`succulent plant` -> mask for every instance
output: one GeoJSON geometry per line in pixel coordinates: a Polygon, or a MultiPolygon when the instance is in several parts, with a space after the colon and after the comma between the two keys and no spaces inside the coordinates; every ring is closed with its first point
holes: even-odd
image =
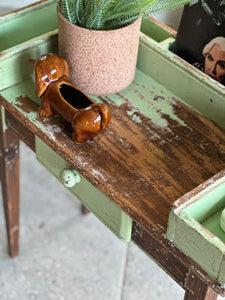
{"type": "Polygon", "coordinates": [[[90,29],[101,30],[107,30],[119,28],[127,25],[133,22],[140,17],[145,15],[157,13],[167,10],[176,8],[190,2],[190,0],[59,0],[58,4],[59,10],[64,17],[70,22],[78,26],[90,29]]]}

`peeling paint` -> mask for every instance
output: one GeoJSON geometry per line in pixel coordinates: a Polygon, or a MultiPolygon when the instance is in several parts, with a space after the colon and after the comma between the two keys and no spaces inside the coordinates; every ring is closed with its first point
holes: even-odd
{"type": "MultiPolygon", "coordinates": [[[[100,97],[100,99],[104,99],[108,102],[120,108],[124,103],[129,103],[129,111],[126,112],[134,122],[141,123],[142,121],[140,115],[143,115],[151,119],[155,126],[168,130],[168,118],[163,116],[169,116],[170,119],[182,126],[186,126],[185,122],[178,117],[175,112],[174,107],[179,99],[175,99],[174,94],[173,94],[151,78],[139,70],[137,69],[134,81],[129,87],[122,91],[118,93],[100,97]]],[[[91,96],[97,101],[99,101],[97,96],[91,96]]]]}
{"type": "MultiPolygon", "coordinates": [[[[225,279],[224,271],[222,268],[224,265],[225,241],[225,237],[219,227],[220,210],[224,209],[225,199],[224,193],[225,187],[224,171],[223,171],[219,174],[218,174],[203,184],[205,186],[197,189],[198,193],[191,192],[184,196],[187,202],[180,203],[177,208],[173,208],[170,214],[167,235],[168,239],[195,261],[210,275],[224,285],[225,279]]],[[[199,273],[199,275],[204,276],[203,274],[199,273]]],[[[197,269],[196,272],[200,272],[197,269]]]]}
{"type": "Polygon", "coordinates": [[[27,96],[22,94],[22,95],[13,99],[13,105],[17,106],[18,110],[19,110],[24,113],[23,114],[26,119],[33,122],[34,124],[44,132],[48,134],[51,139],[54,140],[56,139],[55,134],[56,133],[63,131],[60,127],[55,124],[54,125],[50,124],[49,119],[44,119],[40,117],[39,116],[38,109],[40,105],[41,100],[35,96],[32,100],[27,96]],[[29,106],[25,107],[24,103],[26,103],[26,102],[31,104],[29,108],[29,106]],[[39,106],[36,106],[32,105],[33,102],[39,106]]]}

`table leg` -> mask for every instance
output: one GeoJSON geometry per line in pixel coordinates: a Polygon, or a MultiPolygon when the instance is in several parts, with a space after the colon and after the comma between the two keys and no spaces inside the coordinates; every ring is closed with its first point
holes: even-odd
{"type": "Polygon", "coordinates": [[[8,128],[5,123],[4,112],[4,108],[0,107],[1,116],[0,121],[0,141],[1,163],[0,175],[2,188],[2,192],[4,208],[8,241],[8,250],[11,257],[17,256],[19,251],[19,140],[18,136],[14,133],[12,129],[8,128]]]}
{"type": "Polygon", "coordinates": [[[87,207],[82,204],[81,207],[82,214],[87,214],[91,212],[87,209],[89,208],[85,208],[87,207]]]}
{"type": "Polygon", "coordinates": [[[194,272],[190,272],[188,278],[187,277],[187,282],[184,300],[215,300],[218,298],[218,294],[212,289],[205,284],[194,272]]]}

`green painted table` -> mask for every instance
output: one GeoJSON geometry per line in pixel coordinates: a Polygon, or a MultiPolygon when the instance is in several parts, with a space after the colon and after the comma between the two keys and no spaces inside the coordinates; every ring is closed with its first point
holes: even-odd
{"type": "MultiPolygon", "coordinates": [[[[199,262],[194,253],[188,254],[182,248],[182,243],[178,234],[176,240],[174,217],[171,213],[182,203],[186,203],[201,190],[210,185],[209,181],[214,175],[218,180],[224,178],[225,152],[224,88],[185,62],[168,50],[169,44],[173,40],[174,32],[149,18],[143,20],[136,75],[132,85],[119,93],[101,97],[94,97],[95,101],[104,102],[109,106],[112,114],[112,119],[107,129],[93,140],[83,144],[73,143],[70,138],[72,131],[70,125],[57,116],[47,119],[39,118],[40,99],[36,97],[31,77],[27,65],[28,59],[34,59],[47,52],[57,52],[57,29],[52,26],[55,21],[55,1],[48,0],[0,18],[0,34],[10,27],[15,28],[40,16],[40,10],[52,19],[51,26],[47,23],[44,27],[40,26],[35,34],[30,27],[25,37],[8,39],[16,42],[9,45],[3,45],[0,55],[1,75],[5,74],[0,84],[1,121],[0,126],[0,170],[10,256],[18,255],[19,225],[19,140],[23,141],[35,152],[39,161],[55,176],[61,181],[62,170],[68,169],[78,173],[81,179],[71,190],[81,201],[90,210],[115,234],[126,243],[132,240],[153,259],[186,290],[185,300],[198,299],[216,299],[218,294],[225,295],[223,272],[214,272],[203,263],[199,262]],[[148,36],[152,31],[152,39],[148,36]]],[[[206,237],[206,247],[211,247],[210,242],[206,237]]],[[[187,230],[183,229],[183,236],[188,233],[190,225],[187,230]]],[[[221,258],[216,258],[220,268],[221,258]]]]}

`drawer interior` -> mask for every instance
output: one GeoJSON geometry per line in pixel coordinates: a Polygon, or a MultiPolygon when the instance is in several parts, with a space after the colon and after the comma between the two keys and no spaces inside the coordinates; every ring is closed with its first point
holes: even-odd
{"type": "Polygon", "coordinates": [[[195,220],[204,227],[211,233],[225,243],[225,232],[221,229],[220,224],[220,219],[222,212],[225,207],[225,184],[222,184],[208,194],[203,196],[197,201],[183,209],[183,213],[187,215],[195,220]]]}
{"type": "Polygon", "coordinates": [[[175,202],[170,214],[167,233],[168,239],[178,246],[183,251],[201,266],[207,272],[222,284],[225,284],[225,274],[224,270],[225,262],[225,233],[220,226],[220,219],[222,212],[225,207],[225,182],[224,171],[221,172],[183,197],[175,202]]]}

